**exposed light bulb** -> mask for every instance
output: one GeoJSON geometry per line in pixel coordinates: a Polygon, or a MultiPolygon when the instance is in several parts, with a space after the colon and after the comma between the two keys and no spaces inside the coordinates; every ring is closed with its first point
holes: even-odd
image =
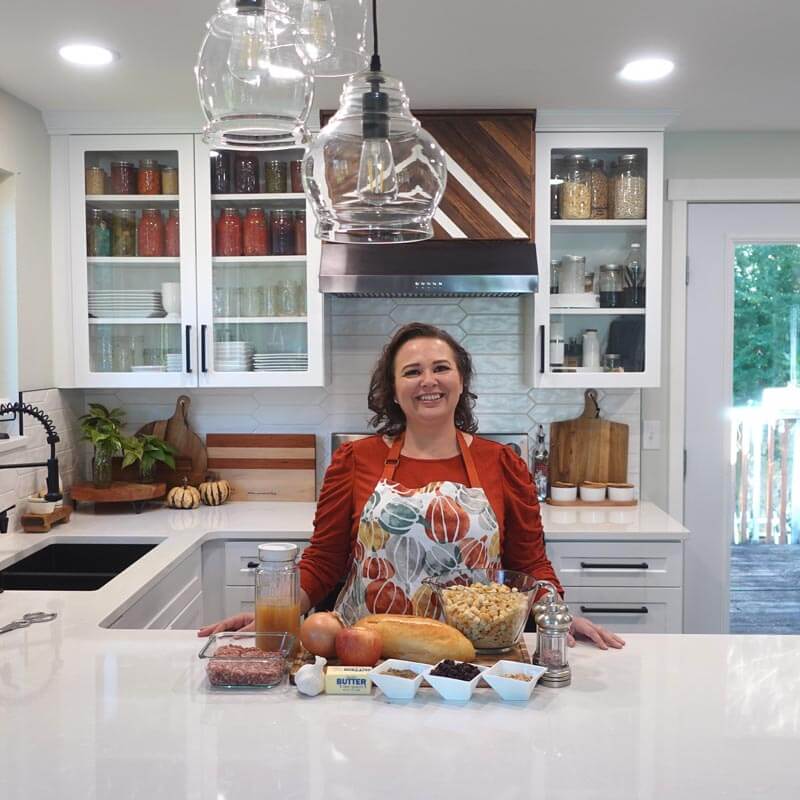
{"type": "Polygon", "coordinates": [[[228,69],[233,76],[249,84],[257,86],[270,68],[269,57],[269,44],[266,20],[262,9],[260,13],[251,10],[237,13],[232,21],[233,29],[232,41],[227,60],[228,69]]]}
{"type": "Polygon", "coordinates": [[[321,61],[327,58],[334,52],[336,44],[336,35],[331,4],[330,0],[304,0],[301,12],[299,30],[300,37],[307,57],[313,62],[321,61]]]}
{"type": "Polygon", "coordinates": [[[398,187],[394,159],[389,141],[384,138],[366,138],[363,143],[361,152],[357,186],[357,194],[363,201],[372,205],[382,205],[396,199],[398,187]]]}

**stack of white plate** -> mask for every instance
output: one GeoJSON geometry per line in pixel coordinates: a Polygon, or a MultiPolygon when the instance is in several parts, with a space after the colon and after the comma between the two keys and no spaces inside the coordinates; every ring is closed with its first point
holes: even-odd
{"type": "Polygon", "coordinates": [[[179,352],[177,353],[166,353],[166,371],[171,372],[179,372],[183,371],[183,354],[179,352]]]}
{"type": "Polygon", "coordinates": [[[248,342],[242,341],[232,341],[228,342],[215,342],[214,370],[220,372],[248,372],[253,370],[253,360],[254,346],[248,342]]]}
{"type": "Polygon", "coordinates": [[[164,317],[166,312],[162,304],[162,294],[157,291],[124,289],[126,290],[89,290],[88,295],[88,309],[90,317],[101,318],[141,318],[164,317]]]}
{"type": "Polygon", "coordinates": [[[253,358],[254,371],[308,371],[308,354],[282,353],[266,353],[264,354],[255,354],[253,358]]]}

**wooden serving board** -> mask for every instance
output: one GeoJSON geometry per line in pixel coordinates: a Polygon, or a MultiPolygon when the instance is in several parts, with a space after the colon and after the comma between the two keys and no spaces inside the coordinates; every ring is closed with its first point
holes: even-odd
{"type": "Polygon", "coordinates": [[[550,436],[549,477],[551,483],[561,482],[578,485],[587,481],[605,483],[627,483],[627,470],[629,430],[627,425],[601,419],[596,390],[586,390],[584,411],[580,418],[550,423],[550,436]]]}
{"type": "MultiPolygon", "coordinates": [[[[165,464],[157,463],[155,470],[155,478],[170,487],[183,485],[185,479],[188,484],[196,486],[207,478],[207,458],[206,449],[200,437],[194,433],[188,423],[188,411],[191,400],[188,396],[182,395],[177,399],[175,413],[168,419],[148,423],[138,430],[137,433],[155,435],[174,447],[178,454],[176,458],[176,470],[171,470],[165,464]]],[[[132,474],[126,470],[126,474],[132,474]]]]}
{"type": "MultiPolygon", "coordinates": [[[[525,642],[524,637],[520,637],[519,641],[509,652],[500,654],[480,654],[471,662],[477,665],[490,667],[500,660],[516,661],[530,664],[532,659],[525,642]]],[[[307,651],[301,647],[290,666],[290,682],[294,684],[294,677],[298,669],[306,664],[314,664],[315,657],[307,651]]],[[[340,662],[336,659],[328,659],[328,666],[338,666],[340,662]]]]}
{"type": "Polygon", "coordinates": [[[569,501],[558,501],[547,498],[545,502],[549,505],[556,507],[572,507],[583,508],[606,507],[631,507],[639,505],[637,500],[627,501],[615,501],[607,500],[591,502],[581,500],[569,501]]]}
{"type": "Polygon", "coordinates": [[[316,438],[314,434],[208,434],[206,438],[208,457],[208,466],[219,478],[228,480],[232,488],[232,500],[259,501],[314,501],[316,497],[316,438]]]}

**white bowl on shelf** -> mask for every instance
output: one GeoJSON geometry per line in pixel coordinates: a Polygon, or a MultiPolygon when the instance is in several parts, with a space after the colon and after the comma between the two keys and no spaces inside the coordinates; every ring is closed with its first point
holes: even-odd
{"type": "Polygon", "coordinates": [[[44,515],[52,513],[56,508],[58,504],[57,501],[48,501],[43,498],[34,496],[29,496],[26,500],[26,507],[27,513],[38,515],[44,515]]]}
{"type": "Polygon", "coordinates": [[[550,491],[552,500],[559,502],[569,502],[577,500],[577,486],[573,485],[569,486],[565,486],[551,485],[550,491]]]}
{"type": "Polygon", "coordinates": [[[487,670],[482,673],[481,677],[504,701],[515,702],[523,702],[529,700],[539,679],[546,671],[546,667],[516,661],[500,660],[487,670]],[[531,676],[531,680],[527,681],[506,677],[511,674],[523,674],[531,676]]]}
{"type": "Polygon", "coordinates": [[[606,498],[606,485],[598,486],[581,484],[580,489],[580,497],[583,502],[603,502],[606,498]]]}
{"type": "Polygon", "coordinates": [[[609,500],[616,502],[630,502],[634,500],[635,487],[631,484],[609,484],[608,489],[608,494],[609,500]]]}
{"type": "Polygon", "coordinates": [[[423,678],[433,667],[429,664],[398,659],[387,659],[372,670],[369,674],[374,684],[378,686],[387,699],[393,702],[406,702],[412,700],[416,694],[422,682],[423,678]],[[388,669],[408,670],[416,673],[416,677],[412,679],[387,674],[388,669]]]}

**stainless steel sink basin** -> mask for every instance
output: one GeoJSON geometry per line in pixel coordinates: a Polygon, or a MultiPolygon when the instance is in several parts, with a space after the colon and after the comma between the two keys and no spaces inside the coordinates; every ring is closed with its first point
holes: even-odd
{"type": "Polygon", "coordinates": [[[98,589],[154,548],[157,544],[97,543],[60,543],[49,545],[0,571],[0,590],[35,590],[90,591],[98,589]]]}

